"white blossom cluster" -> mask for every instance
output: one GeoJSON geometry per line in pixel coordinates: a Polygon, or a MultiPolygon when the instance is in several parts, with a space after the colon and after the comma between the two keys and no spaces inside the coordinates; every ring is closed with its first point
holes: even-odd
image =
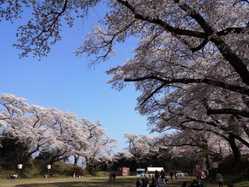
{"type": "Polygon", "coordinates": [[[23,98],[10,94],[2,94],[0,97],[0,118],[1,138],[12,138],[17,140],[27,146],[30,152],[27,154],[36,155],[42,152],[54,152],[58,154],[58,160],[71,156],[77,156],[83,158],[90,157],[88,158],[97,159],[101,157],[110,155],[112,146],[114,145],[114,140],[106,136],[104,130],[99,123],[93,123],[86,120],[77,118],[74,114],[65,112],[54,108],[47,108],[30,104],[23,98]]]}

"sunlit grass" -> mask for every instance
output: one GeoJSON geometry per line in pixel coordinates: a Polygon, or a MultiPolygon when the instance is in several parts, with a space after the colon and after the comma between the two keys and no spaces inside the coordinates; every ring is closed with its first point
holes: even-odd
{"type": "MultiPolygon", "coordinates": [[[[14,187],[19,185],[23,186],[34,187],[32,186],[43,187],[55,187],[53,186],[59,187],[63,186],[62,187],[66,186],[69,187],[73,187],[78,185],[83,186],[81,185],[88,186],[102,186],[106,183],[109,184],[108,182],[108,178],[106,177],[83,177],[79,179],[74,179],[71,177],[67,177],[69,178],[51,178],[47,179],[41,178],[23,179],[11,180],[4,179],[0,179],[0,187],[14,187]]],[[[130,183],[134,183],[132,182],[136,179],[133,177],[120,177],[116,182],[117,184],[126,183],[124,184],[130,183]]]]}

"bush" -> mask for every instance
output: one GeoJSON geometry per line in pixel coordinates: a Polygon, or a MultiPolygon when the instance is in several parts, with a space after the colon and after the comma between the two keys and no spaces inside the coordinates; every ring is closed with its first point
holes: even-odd
{"type": "Polygon", "coordinates": [[[104,177],[109,176],[109,172],[105,171],[97,171],[96,174],[97,177],[104,177]]]}
{"type": "MultiPolygon", "coordinates": [[[[1,168],[0,166],[0,178],[9,178],[10,175],[17,173],[20,175],[21,173],[21,177],[26,178],[38,177],[42,177],[47,174],[48,174],[48,171],[45,164],[40,160],[32,160],[25,164],[23,169],[21,172],[16,169],[9,169],[1,168]]],[[[60,161],[53,164],[52,167],[51,171],[49,171],[50,175],[55,176],[72,176],[75,171],[77,175],[83,175],[84,173],[82,168],[73,166],[72,164],[68,164],[62,161],[60,161]]]]}
{"type": "Polygon", "coordinates": [[[239,162],[235,162],[232,156],[230,156],[226,158],[219,164],[219,169],[220,169],[222,173],[227,174],[238,175],[245,176],[243,175],[248,175],[249,162],[246,157],[242,157],[241,161],[239,162]]]}

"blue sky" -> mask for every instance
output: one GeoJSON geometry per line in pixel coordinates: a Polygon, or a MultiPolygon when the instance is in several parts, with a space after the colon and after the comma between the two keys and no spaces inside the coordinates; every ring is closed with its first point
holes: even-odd
{"type": "Polygon", "coordinates": [[[65,28],[63,32],[63,40],[56,44],[48,56],[43,58],[39,61],[34,58],[24,58],[20,59],[18,56],[19,51],[13,47],[17,27],[17,23],[13,24],[4,22],[0,24],[0,33],[1,37],[0,48],[1,69],[0,78],[0,93],[10,93],[27,98],[32,103],[44,106],[52,107],[56,107],[65,111],[76,113],[79,117],[83,117],[92,121],[100,121],[103,125],[109,135],[119,141],[119,145],[118,149],[125,147],[124,133],[128,133],[147,134],[146,119],[138,114],[138,112],[134,110],[136,105],[136,98],[138,94],[132,86],[128,86],[120,92],[111,88],[107,82],[111,77],[106,75],[106,71],[112,67],[123,62],[132,56],[132,52],[136,45],[136,41],[131,39],[125,43],[117,46],[118,50],[113,58],[102,64],[98,64],[93,67],[89,67],[89,63],[90,59],[85,57],[75,57],[74,50],[79,47],[84,37],[96,24],[99,18],[103,16],[103,6],[100,6],[93,10],[84,22],[78,20],[76,24],[72,29],[65,28]]]}

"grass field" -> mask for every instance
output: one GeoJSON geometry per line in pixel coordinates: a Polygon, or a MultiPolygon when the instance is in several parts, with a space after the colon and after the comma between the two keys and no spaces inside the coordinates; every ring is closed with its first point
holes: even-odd
{"type": "MultiPolygon", "coordinates": [[[[105,177],[88,177],[86,178],[77,179],[67,178],[60,178],[42,179],[40,178],[34,179],[10,180],[0,180],[0,187],[135,187],[135,178],[133,177],[119,177],[116,181],[115,183],[109,183],[107,178],[105,177]]],[[[183,179],[181,180],[175,181],[168,184],[167,187],[180,187],[182,183],[183,180],[190,180],[188,179],[183,179]]],[[[234,187],[249,187],[249,182],[243,182],[236,184],[236,186],[234,187]]],[[[210,187],[218,187],[217,185],[213,184],[208,184],[205,186],[210,187]]]]}

